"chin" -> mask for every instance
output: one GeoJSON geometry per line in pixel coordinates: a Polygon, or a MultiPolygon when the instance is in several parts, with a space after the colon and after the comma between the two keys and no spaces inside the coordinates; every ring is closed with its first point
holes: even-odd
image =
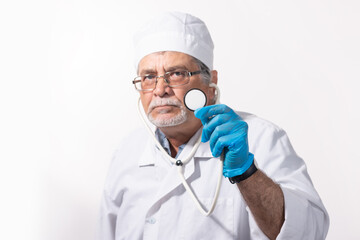
{"type": "Polygon", "coordinates": [[[149,115],[148,113],[148,118],[151,123],[158,127],[172,127],[180,125],[188,120],[188,116],[186,112],[187,111],[181,111],[180,113],[175,115],[176,116],[168,116],[171,114],[157,114],[157,116],[153,117],[151,113],[149,115]]]}

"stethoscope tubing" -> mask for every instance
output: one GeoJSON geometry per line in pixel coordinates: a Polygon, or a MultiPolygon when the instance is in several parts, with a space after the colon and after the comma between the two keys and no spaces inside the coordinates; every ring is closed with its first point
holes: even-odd
{"type": "MultiPolygon", "coordinates": [[[[191,151],[186,158],[180,161],[171,157],[165,150],[156,138],[154,133],[146,121],[141,111],[140,101],[141,101],[140,97],[139,97],[137,106],[139,114],[146,128],[150,134],[153,138],[157,146],[163,154],[165,156],[169,159],[171,163],[175,164],[178,170],[179,176],[183,185],[185,189],[190,195],[191,198],[197,207],[200,212],[205,216],[210,216],[214,210],[216,205],[220,190],[221,184],[223,177],[223,161],[224,157],[221,153],[219,164],[219,172],[217,184],[214,196],[209,210],[207,210],[203,207],[193,191],[188,184],[184,176],[184,169],[186,164],[192,159],[196,152],[201,142],[201,134],[195,143],[191,151]]],[[[219,104],[220,93],[219,89],[216,84],[212,83],[211,82],[210,87],[216,88],[217,92],[216,104],[219,104]]]]}

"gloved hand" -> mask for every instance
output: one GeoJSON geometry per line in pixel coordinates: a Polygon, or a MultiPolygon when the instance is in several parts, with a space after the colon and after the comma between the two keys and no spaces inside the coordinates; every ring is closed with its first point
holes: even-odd
{"type": "Polygon", "coordinates": [[[214,157],[219,157],[223,150],[225,154],[223,173],[224,177],[234,177],[242,174],[250,167],[253,162],[254,156],[249,151],[247,134],[248,132],[248,125],[229,107],[223,104],[216,105],[212,105],[197,109],[194,113],[197,118],[199,118],[204,126],[201,141],[206,142],[210,140],[210,148],[214,157]]]}

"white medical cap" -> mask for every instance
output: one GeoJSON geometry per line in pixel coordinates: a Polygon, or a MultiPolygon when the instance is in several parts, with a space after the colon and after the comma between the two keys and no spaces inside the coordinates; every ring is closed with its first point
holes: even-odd
{"type": "Polygon", "coordinates": [[[162,51],[175,51],[185,53],[198,59],[206,65],[211,71],[213,68],[213,52],[214,46],[209,32],[204,22],[198,18],[186,13],[176,12],[166,12],[155,16],[157,17],[149,21],[138,31],[134,34],[135,64],[136,69],[142,58],[149,54],[162,51]]]}

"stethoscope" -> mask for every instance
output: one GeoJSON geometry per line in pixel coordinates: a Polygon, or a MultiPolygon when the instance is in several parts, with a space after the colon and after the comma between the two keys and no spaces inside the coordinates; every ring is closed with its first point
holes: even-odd
{"type": "MultiPolygon", "coordinates": [[[[221,154],[219,165],[219,174],[215,193],[213,199],[212,203],[208,211],[205,210],[200,203],[199,199],[196,196],[193,191],[188,184],[184,176],[184,168],[187,163],[192,159],[196,152],[201,142],[201,134],[195,143],[191,151],[185,159],[179,160],[171,157],[164,149],[156,138],[154,133],[146,121],[141,111],[140,102],[140,98],[139,96],[138,105],[138,111],[144,124],[153,138],[157,146],[163,154],[165,156],[169,159],[169,161],[177,166],[178,172],[183,185],[188,193],[189,193],[193,201],[199,210],[203,215],[208,216],[212,213],[216,205],[220,190],[220,188],[223,176],[223,154],[221,154]]],[[[194,111],[199,108],[206,106],[207,100],[206,94],[202,90],[195,88],[188,91],[184,96],[184,104],[190,111],[194,111]]],[[[216,100],[215,104],[219,104],[220,95],[220,91],[217,85],[213,83],[208,86],[216,88],[216,100]]]]}

